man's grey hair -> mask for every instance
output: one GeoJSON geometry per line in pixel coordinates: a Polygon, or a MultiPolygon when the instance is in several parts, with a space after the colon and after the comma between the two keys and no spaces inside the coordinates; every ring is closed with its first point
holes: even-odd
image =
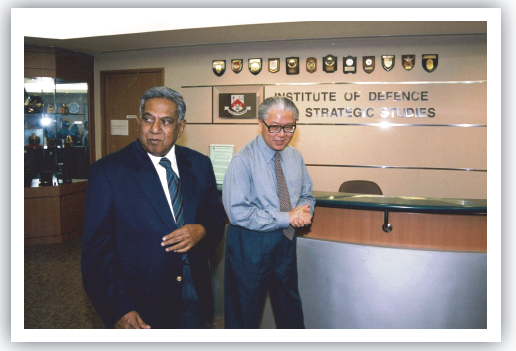
{"type": "Polygon", "coordinates": [[[174,90],[170,88],[163,86],[156,86],[151,88],[150,88],[145,92],[141,98],[139,112],[141,117],[143,113],[144,106],[146,101],[153,98],[161,98],[166,99],[176,104],[177,107],[176,110],[178,117],[179,122],[184,119],[186,112],[186,105],[183,98],[181,94],[174,90]]]}
{"type": "Polygon", "coordinates": [[[263,101],[259,107],[258,114],[258,118],[264,122],[268,117],[270,110],[285,110],[293,112],[296,122],[299,118],[299,113],[298,109],[294,103],[289,99],[285,97],[278,96],[274,96],[268,98],[263,101]]]}

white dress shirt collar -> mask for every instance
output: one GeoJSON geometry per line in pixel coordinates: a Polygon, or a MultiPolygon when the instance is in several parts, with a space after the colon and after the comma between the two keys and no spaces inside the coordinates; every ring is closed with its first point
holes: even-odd
{"type": "MultiPolygon", "coordinates": [[[[168,154],[164,156],[170,160],[172,168],[176,174],[180,177],[178,169],[176,157],[175,152],[175,144],[174,144],[168,154]]],[[[163,168],[159,163],[162,157],[158,156],[154,156],[149,153],[148,154],[151,160],[156,168],[157,169],[163,168]]]]}

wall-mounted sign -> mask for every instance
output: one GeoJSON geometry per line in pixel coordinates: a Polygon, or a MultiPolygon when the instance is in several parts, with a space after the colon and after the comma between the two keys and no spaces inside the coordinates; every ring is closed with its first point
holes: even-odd
{"type": "Polygon", "coordinates": [[[425,54],[423,55],[422,56],[422,63],[423,67],[426,71],[430,73],[434,71],[437,67],[438,63],[438,55],[436,54],[425,54]]]}
{"type": "Polygon", "coordinates": [[[250,93],[232,93],[226,94],[222,93],[224,94],[219,94],[219,117],[230,117],[253,118],[256,116],[256,94],[250,93]]]}
{"type": "Polygon", "coordinates": [[[214,60],[213,63],[213,71],[215,74],[216,75],[220,77],[221,76],[224,74],[226,67],[225,65],[226,61],[224,60],[214,60]]]}
{"type": "Polygon", "coordinates": [[[375,68],[375,56],[364,56],[362,62],[363,60],[363,68],[365,72],[369,74],[373,72],[375,68]]]}
{"type": "Polygon", "coordinates": [[[251,93],[239,92],[236,89],[235,92],[229,93],[218,93],[218,117],[225,118],[257,118],[257,93],[251,93]]]}
{"type": "Polygon", "coordinates": [[[355,74],[356,72],[357,57],[349,56],[343,58],[343,72],[346,74],[350,73],[355,74]]]}
{"type": "MultiPolygon", "coordinates": [[[[422,54],[422,66],[424,70],[430,73],[436,70],[438,63],[438,54],[422,54]]],[[[346,74],[350,73],[355,74],[357,70],[357,66],[358,56],[349,56],[343,57],[343,73],[346,74]]],[[[332,73],[337,71],[338,63],[338,58],[332,55],[323,56],[323,70],[327,73],[332,73]]],[[[286,59],[286,71],[287,75],[299,74],[299,57],[290,57],[286,59]]],[[[411,71],[414,67],[416,63],[416,54],[401,55],[402,66],[407,71],[411,71]]],[[[375,56],[362,56],[363,71],[369,74],[375,70],[375,56]]],[[[389,72],[395,67],[395,55],[381,55],[381,63],[383,68],[389,72]]],[[[248,65],[249,69],[252,74],[256,75],[260,73],[262,68],[262,58],[256,59],[248,59],[248,65]]],[[[226,68],[226,60],[213,60],[213,71],[218,76],[222,76],[226,68]]],[[[268,68],[269,72],[276,73],[280,71],[280,58],[268,58],[268,68]]],[[[316,72],[317,68],[317,60],[314,56],[306,59],[306,71],[310,73],[316,72]]],[[[233,59],[231,62],[231,68],[235,73],[239,73],[243,68],[243,59],[233,59]]]]}
{"type": "Polygon", "coordinates": [[[332,55],[328,55],[323,58],[323,70],[327,73],[332,73],[336,71],[337,69],[337,57],[332,55]]]}
{"type": "Polygon", "coordinates": [[[238,73],[242,70],[243,64],[243,60],[241,59],[234,59],[230,62],[232,63],[231,66],[232,70],[236,73],[238,73]]]}
{"type": "Polygon", "coordinates": [[[249,59],[248,64],[250,72],[255,75],[259,74],[262,68],[262,59],[260,58],[258,59],[249,59]]]}
{"type": "Polygon", "coordinates": [[[393,55],[382,55],[381,57],[382,61],[382,65],[383,67],[386,71],[390,71],[393,69],[395,62],[395,56],[393,55]]]}
{"type": "Polygon", "coordinates": [[[128,136],[129,134],[129,128],[128,121],[126,120],[112,120],[110,121],[111,125],[111,129],[110,131],[112,136],[117,135],[124,136],[128,136]]]}
{"type": "Polygon", "coordinates": [[[229,145],[211,144],[210,147],[210,153],[209,153],[213,168],[217,184],[222,185],[225,173],[234,154],[234,145],[229,145]]]}
{"type": "Polygon", "coordinates": [[[410,71],[414,67],[416,59],[415,55],[402,55],[402,64],[405,70],[410,71]]]}
{"type": "Polygon", "coordinates": [[[314,57],[308,57],[306,61],[306,70],[310,73],[314,73],[317,69],[317,59],[314,57]]]}
{"type": "Polygon", "coordinates": [[[297,57],[288,57],[290,58],[286,58],[287,72],[288,75],[292,75],[299,74],[299,58],[297,57]]]}
{"type": "Polygon", "coordinates": [[[275,59],[270,59],[268,60],[269,66],[268,68],[269,72],[273,73],[277,73],[280,69],[280,59],[278,58],[273,58],[275,59]]]}
{"type": "Polygon", "coordinates": [[[439,84],[433,83],[407,84],[399,83],[379,84],[375,83],[367,84],[334,84],[265,86],[265,97],[276,96],[284,96],[292,100],[299,109],[299,123],[336,124],[342,123],[349,124],[379,123],[384,122],[400,124],[474,124],[485,119],[487,101],[480,99],[473,100],[460,97],[476,96],[487,97],[487,84],[480,82],[475,84],[439,84]]]}
{"type": "Polygon", "coordinates": [[[252,120],[257,118],[258,107],[263,100],[263,86],[255,85],[257,86],[217,86],[212,88],[212,97],[213,105],[212,110],[214,123],[227,123],[229,119],[240,119],[239,123],[255,123],[257,122],[252,120]]]}

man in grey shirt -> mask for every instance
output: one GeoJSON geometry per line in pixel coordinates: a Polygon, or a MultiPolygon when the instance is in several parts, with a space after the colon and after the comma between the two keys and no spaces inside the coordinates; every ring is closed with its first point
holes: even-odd
{"type": "Polygon", "coordinates": [[[226,234],[225,283],[225,328],[258,328],[264,305],[267,289],[269,292],[277,328],[304,328],[303,314],[298,287],[295,227],[310,225],[316,199],[312,195],[312,183],[300,152],[289,145],[295,131],[299,113],[297,108],[291,100],[283,97],[269,97],[259,106],[258,117],[261,134],[241,149],[232,160],[225,175],[223,187],[223,203],[230,222],[226,234]]]}

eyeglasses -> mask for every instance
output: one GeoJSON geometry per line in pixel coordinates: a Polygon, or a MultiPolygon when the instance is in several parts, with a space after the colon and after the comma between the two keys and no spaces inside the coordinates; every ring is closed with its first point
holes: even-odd
{"type": "Polygon", "coordinates": [[[269,133],[278,133],[283,129],[284,132],[287,133],[294,133],[295,129],[296,129],[296,125],[287,125],[283,126],[277,125],[272,125],[270,126],[265,123],[266,122],[262,120],[262,122],[268,129],[269,133]]]}

